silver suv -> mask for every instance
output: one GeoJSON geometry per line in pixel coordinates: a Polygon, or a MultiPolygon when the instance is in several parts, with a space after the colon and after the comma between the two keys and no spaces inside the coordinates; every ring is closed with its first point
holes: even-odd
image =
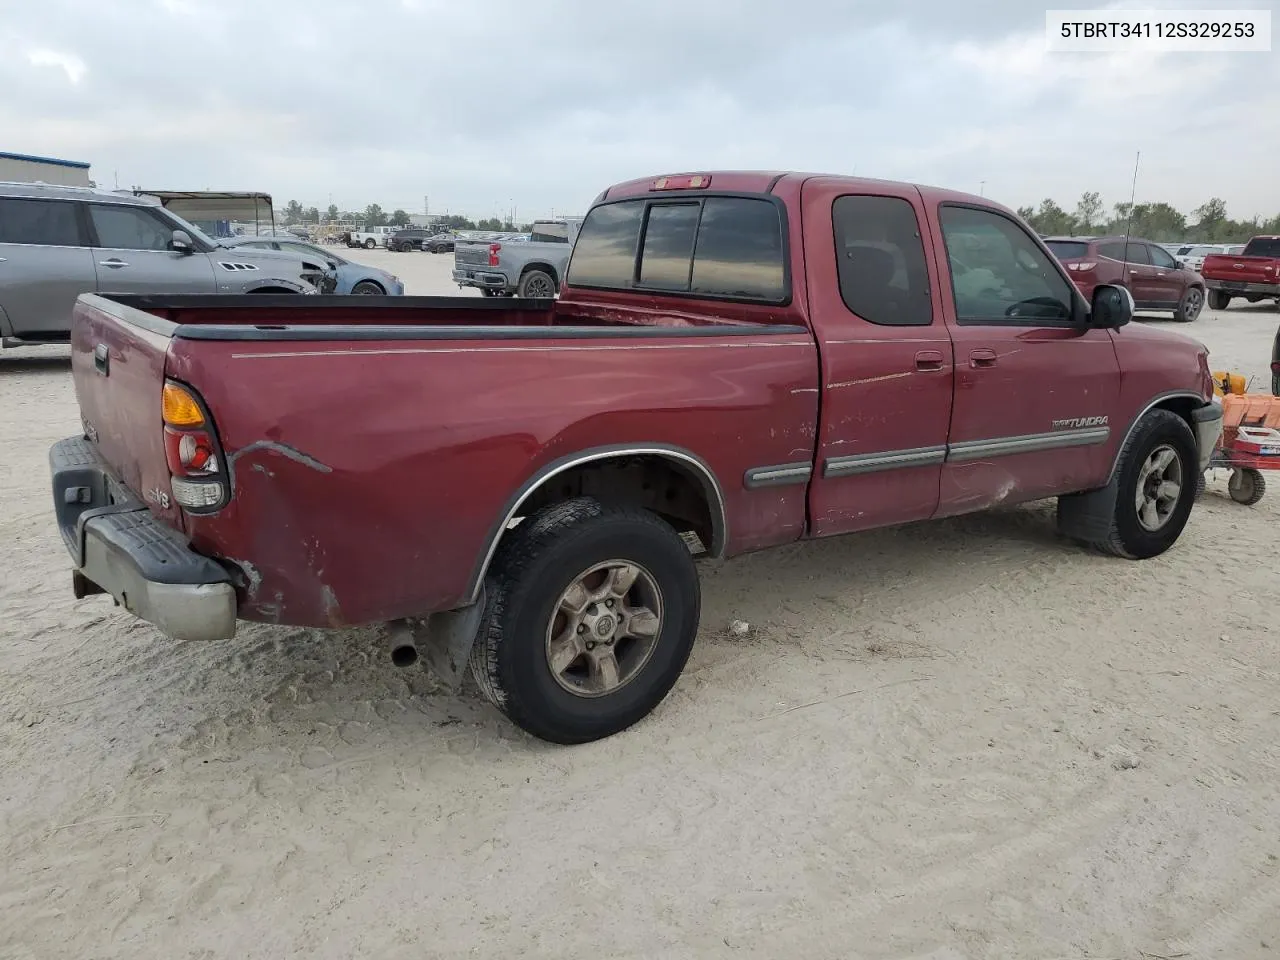
{"type": "Polygon", "coordinates": [[[0,183],[0,334],[4,346],[67,341],[75,298],[86,292],[141,294],[188,293],[275,293],[308,294],[328,292],[334,278],[329,264],[287,254],[225,247],[154,202],[136,196],[84,188],[21,183],[0,183]]]}

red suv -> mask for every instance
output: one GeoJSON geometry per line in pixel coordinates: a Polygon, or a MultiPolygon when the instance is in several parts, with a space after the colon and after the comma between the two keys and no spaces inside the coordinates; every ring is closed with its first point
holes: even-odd
{"type": "Polygon", "coordinates": [[[1101,284],[1116,284],[1128,289],[1139,311],[1171,312],[1178,322],[1191,322],[1197,318],[1205,302],[1204,281],[1198,273],[1181,267],[1165,249],[1148,241],[1132,238],[1127,241],[1122,236],[1097,238],[1048,238],[1044,242],[1066,268],[1081,293],[1091,301],[1094,289],[1101,284]]]}

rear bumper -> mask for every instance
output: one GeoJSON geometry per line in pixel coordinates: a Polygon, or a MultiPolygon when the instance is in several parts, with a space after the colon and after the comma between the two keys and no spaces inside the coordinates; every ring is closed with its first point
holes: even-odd
{"type": "Polygon", "coordinates": [[[73,591],[77,597],[106,592],[135,616],[156,626],[164,633],[178,640],[215,640],[235,636],[238,600],[229,573],[217,562],[194,551],[116,481],[98,455],[96,447],[80,436],[57,442],[50,451],[54,507],[60,531],[73,561],[73,591]]]}
{"type": "Polygon", "coordinates": [[[1197,440],[1199,455],[1199,466],[1201,474],[1207,469],[1211,457],[1221,438],[1223,426],[1223,408],[1220,402],[1216,399],[1193,410],[1191,414],[1191,421],[1197,440]]]}
{"type": "Polygon", "coordinates": [[[1210,290],[1218,290],[1233,294],[1259,294],[1265,296],[1280,296],[1280,283],[1264,283],[1224,280],[1209,278],[1204,278],[1205,287],[1210,290]]]}
{"type": "Polygon", "coordinates": [[[507,289],[509,285],[508,277],[503,273],[480,267],[465,267],[456,267],[452,272],[452,280],[460,286],[470,286],[494,289],[507,289]]]}

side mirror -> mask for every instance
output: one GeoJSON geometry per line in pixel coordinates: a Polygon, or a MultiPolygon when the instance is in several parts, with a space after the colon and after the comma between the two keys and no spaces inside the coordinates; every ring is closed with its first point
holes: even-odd
{"type": "Polygon", "coordinates": [[[171,239],[171,247],[174,251],[186,255],[191,255],[194,251],[194,246],[191,236],[184,230],[177,229],[173,231],[171,239]]]}
{"type": "Polygon", "coordinates": [[[1093,295],[1092,306],[1088,319],[1088,327],[1098,329],[1118,329],[1132,320],[1135,310],[1135,303],[1128,289],[1117,285],[1105,284],[1096,287],[1093,295]]]}

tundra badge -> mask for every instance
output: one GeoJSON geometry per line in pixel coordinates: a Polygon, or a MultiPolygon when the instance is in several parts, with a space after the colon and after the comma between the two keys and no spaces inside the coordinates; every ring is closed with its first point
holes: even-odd
{"type": "Polygon", "coordinates": [[[1091,427],[1106,426],[1109,420],[1109,416],[1094,416],[1090,417],[1057,419],[1052,422],[1052,430],[1058,430],[1084,428],[1091,427]]]}

